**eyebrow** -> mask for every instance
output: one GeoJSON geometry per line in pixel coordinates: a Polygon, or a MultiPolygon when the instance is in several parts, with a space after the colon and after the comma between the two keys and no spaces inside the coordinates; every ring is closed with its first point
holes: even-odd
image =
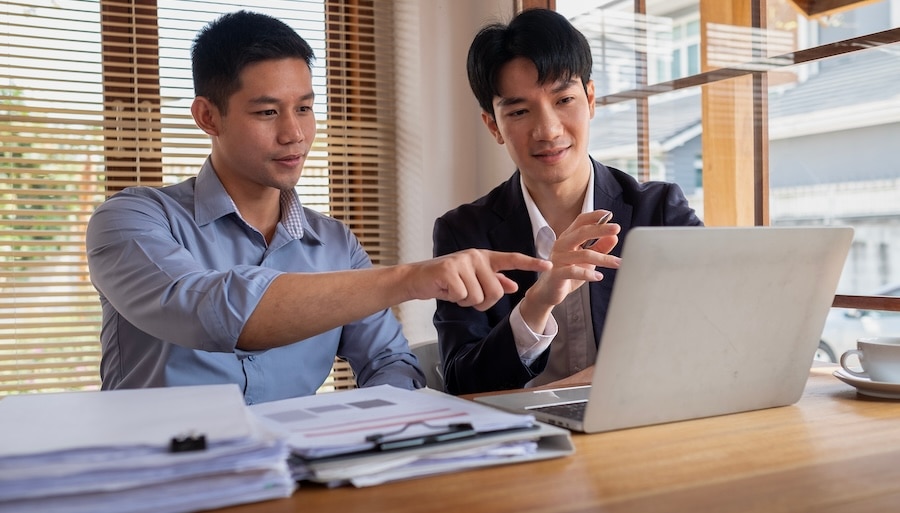
{"type": "MultiPolygon", "coordinates": [[[[559,93],[569,88],[577,85],[579,81],[573,77],[567,81],[558,81],[550,91],[555,94],[559,93]]],[[[501,107],[519,104],[525,101],[525,99],[520,97],[501,97],[497,104],[497,107],[501,107]]]]}
{"type": "MultiPolygon", "coordinates": [[[[265,95],[253,98],[250,101],[251,104],[271,104],[280,103],[280,100],[270,96],[265,95]]],[[[306,94],[301,96],[297,100],[300,102],[304,102],[310,100],[314,100],[315,96],[315,92],[310,92],[306,94]]]]}

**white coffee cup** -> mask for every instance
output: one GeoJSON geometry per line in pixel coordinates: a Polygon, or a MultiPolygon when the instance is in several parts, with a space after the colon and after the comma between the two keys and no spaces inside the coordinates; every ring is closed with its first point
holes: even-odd
{"type": "Polygon", "coordinates": [[[874,337],[870,338],[861,338],[857,340],[857,349],[849,350],[841,355],[840,363],[844,371],[854,376],[869,379],[874,382],[895,383],[900,383],[900,337],[874,337]],[[849,367],[850,357],[855,355],[858,359],[861,370],[849,367]]]}

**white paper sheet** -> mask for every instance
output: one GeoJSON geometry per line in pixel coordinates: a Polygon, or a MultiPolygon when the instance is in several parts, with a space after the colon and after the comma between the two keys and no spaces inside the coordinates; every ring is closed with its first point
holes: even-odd
{"type": "Polygon", "coordinates": [[[116,448],[167,447],[171,437],[197,433],[204,434],[210,444],[244,438],[251,435],[242,396],[236,384],[93,392],[74,392],[7,396],[0,403],[0,419],[10,420],[0,423],[0,458],[92,448],[116,448]]]}
{"type": "Polygon", "coordinates": [[[284,437],[264,425],[245,405],[240,391],[235,385],[211,385],[207,386],[9,396],[0,401],[0,485],[0,511],[33,512],[123,513],[128,512],[185,512],[288,496],[296,489],[287,464],[289,453],[284,437]],[[206,437],[206,449],[184,452],[170,452],[170,441],[188,435],[206,437]]]}
{"type": "Polygon", "coordinates": [[[421,436],[445,431],[453,424],[468,423],[479,433],[532,426],[534,422],[533,416],[512,414],[445,394],[406,390],[386,385],[377,386],[251,405],[249,409],[286,434],[289,446],[295,454],[308,458],[316,458],[361,451],[374,447],[374,443],[365,439],[372,435],[384,435],[387,440],[421,436]]]}

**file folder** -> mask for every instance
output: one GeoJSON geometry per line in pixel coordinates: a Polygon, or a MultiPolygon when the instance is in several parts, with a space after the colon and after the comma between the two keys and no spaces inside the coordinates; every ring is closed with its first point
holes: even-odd
{"type": "Polygon", "coordinates": [[[429,389],[413,391],[382,385],[376,387],[364,388],[252,405],[250,409],[274,429],[282,431],[292,452],[289,462],[295,479],[332,485],[370,486],[392,481],[496,465],[518,463],[567,456],[574,452],[570,431],[538,422],[530,415],[513,414],[429,389]]]}

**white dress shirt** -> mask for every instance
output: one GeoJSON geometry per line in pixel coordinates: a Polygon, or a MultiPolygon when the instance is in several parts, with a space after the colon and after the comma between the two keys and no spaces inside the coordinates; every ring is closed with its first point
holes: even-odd
{"type": "MultiPolygon", "coordinates": [[[[510,314],[510,324],[521,361],[524,365],[529,366],[563,333],[568,334],[567,339],[577,334],[580,339],[585,333],[585,325],[589,327],[590,341],[594,339],[589,314],[585,320],[584,312],[590,313],[587,287],[582,287],[581,293],[570,294],[564,302],[554,308],[543,333],[536,333],[525,323],[518,304],[510,314]],[[557,316],[564,320],[566,324],[561,331],[557,316]],[[588,308],[583,308],[586,300],[588,308]]],[[[527,210],[531,223],[537,257],[548,259],[557,236],[536,205],[524,183],[521,186],[527,210]]],[[[594,185],[594,175],[591,171],[582,207],[582,213],[593,211],[594,207],[593,189],[594,185]]],[[[548,364],[548,369],[538,377],[540,381],[558,379],[577,371],[570,372],[561,376],[543,376],[552,368],[559,370],[559,362],[554,365],[548,364]]],[[[561,346],[564,340],[559,340],[561,346]]],[[[551,357],[556,355],[552,352],[551,357]]]]}

